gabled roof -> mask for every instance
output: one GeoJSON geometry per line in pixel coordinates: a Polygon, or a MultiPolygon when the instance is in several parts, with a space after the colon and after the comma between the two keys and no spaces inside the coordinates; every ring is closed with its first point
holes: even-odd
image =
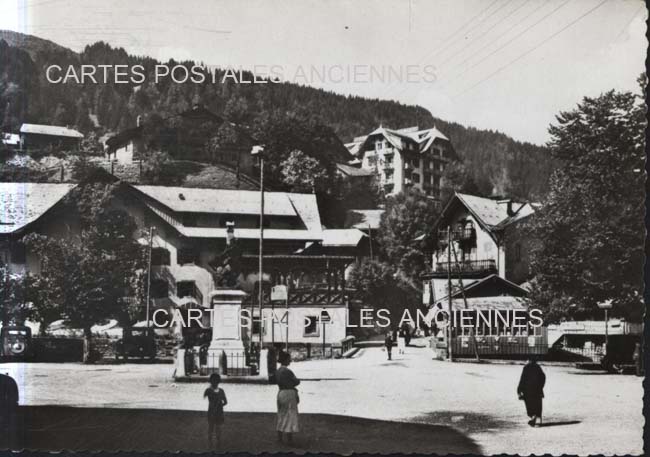
{"type": "MultiPolygon", "coordinates": [[[[510,297],[519,299],[528,295],[527,290],[510,281],[495,274],[492,274],[481,279],[472,282],[463,286],[464,292],[452,281],[452,301],[460,299],[462,303],[463,292],[469,301],[470,298],[491,298],[510,297]]],[[[445,302],[448,300],[448,295],[436,300],[436,303],[445,302]]]]}
{"type": "MultiPolygon", "coordinates": [[[[520,297],[508,296],[496,296],[494,297],[477,297],[467,298],[467,309],[476,310],[482,310],[486,311],[493,310],[523,310],[528,308],[525,303],[520,297]]],[[[465,301],[461,298],[454,298],[452,301],[452,310],[457,311],[465,309],[465,301]]],[[[444,304],[440,303],[432,306],[431,310],[436,307],[446,310],[449,308],[446,302],[444,304]]]]}
{"type": "Polygon", "coordinates": [[[56,136],[62,137],[77,138],[81,139],[85,136],[76,130],[61,126],[46,125],[34,124],[25,124],[27,123],[21,125],[20,132],[23,133],[56,136]]]}
{"type": "Polygon", "coordinates": [[[375,174],[374,172],[369,170],[344,164],[337,163],[336,166],[339,171],[347,176],[354,177],[363,177],[374,176],[375,174]]]}
{"type": "Polygon", "coordinates": [[[19,231],[40,218],[66,195],[75,185],[71,184],[37,183],[12,183],[0,183],[0,234],[14,233],[19,231]]]}
{"type": "Polygon", "coordinates": [[[323,237],[322,246],[327,247],[357,247],[361,240],[368,237],[365,233],[357,229],[353,228],[351,229],[329,229],[323,230],[323,237]]]}
{"type": "MultiPolygon", "coordinates": [[[[158,209],[148,203],[147,206],[163,217],[163,211],[200,213],[260,215],[260,196],[258,191],[155,186],[132,186],[138,191],[167,208],[167,210],[158,209]]],[[[264,230],[264,237],[270,239],[322,240],[322,229],[316,195],[278,192],[265,192],[265,215],[276,216],[299,217],[305,227],[304,229],[279,229],[269,228],[264,230]]],[[[226,229],[215,227],[187,227],[180,224],[173,227],[187,237],[210,238],[226,238],[226,229]]],[[[237,238],[259,239],[259,228],[235,228],[237,238]]]]}
{"type": "Polygon", "coordinates": [[[448,138],[434,126],[428,129],[420,129],[417,127],[411,127],[393,130],[381,126],[365,136],[360,142],[355,139],[355,142],[346,144],[351,153],[356,154],[363,149],[363,146],[374,136],[381,135],[394,147],[400,150],[403,150],[403,142],[411,143],[415,144],[420,152],[424,152],[437,140],[449,142],[448,138]]]}
{"type": "Polygon", "coordinates": [[[514,214],[508,215],[508,202],[511,200],[500,200],[482,197],[466,194],[456,192],[444,208],[436,224],[436,228],[442,223],[453,209],[459,204],[464,206],[476,219],[479,224],[486,230],[492,232],[503,228],[534,214],[535,208],[533,204],[512,202],[511,206],[514,214]]]}
{"type": "Polygon", "coordinates": [[[367,229],[375,230],[379,228],[380,224],[381,216],[385,211],[382,209],[354,209],[346,211],[345,227],[350,228],[355,228],[361,230],[369,230],[367,229]]]}
{"type": "MultiPolygon", "coordinates": [[[[260,214],[260,191],[175,187],[142,185],[136,185],[135,188],[161,203],[175,212],[213,213],[228,214],[260,214]]],[[[265,192],[265,214],[276,216],[296,216],[297,213],[287,193],[277,192],[265,192]]]]}

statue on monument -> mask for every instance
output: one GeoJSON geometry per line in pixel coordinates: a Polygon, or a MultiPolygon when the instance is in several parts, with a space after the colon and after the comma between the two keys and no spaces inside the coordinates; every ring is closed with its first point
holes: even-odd
{"type": "Polygon", "coordinates": [[[239,277],[241,273],[241,262],[242,250],[234,233],[235,222],[227,222],[226,239],[226,248],[211,261],[209,262],[212,272],[215,286],[219,288],[237,288],[239,283],[239,277]]]}

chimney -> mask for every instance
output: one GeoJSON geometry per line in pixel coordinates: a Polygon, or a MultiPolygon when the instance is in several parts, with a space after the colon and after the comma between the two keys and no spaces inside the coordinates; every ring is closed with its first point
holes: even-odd
{"type": "Polygon", "coordinates": [[[507,203],[507,215],[510,217],[514,216],[516,213],[513,209],[513,203],[512,199],[509,199],[507,203]]]}

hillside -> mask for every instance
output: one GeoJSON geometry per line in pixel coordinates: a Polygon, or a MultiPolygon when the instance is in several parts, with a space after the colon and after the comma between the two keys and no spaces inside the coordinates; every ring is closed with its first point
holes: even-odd
{"type": "MultiPolygon", "coordinates": [[[[510,193],[533,199],[545,192],[552,165],[545,148],[517,141],[502,133],[471,128],[439,119],[422,107],[402,104],[397,102],[341,95],[317,89],[287,83],[275,84],[250,84],[220,83],[190,84],[152,83],[150,78],[136,89],[129,84],[49,84],[45,77],[45,68],[51,64],[65,65],[94,64],[141,64],[150,72],[158,62],[150,58],[130,55],[123,49],[100,42],[88,46],[79,54],[46,40],[13,32],[0,31],[0,120],[5,131],[17,130],[22,122],[44,123],[74,126],[86,134],[93,131],[99,136],[134,126],[139,115],[146,119],[154,115],[164,118],[189,108],[198,101],[214,112],[255,129],[269,119],[290,115],[326,125],[345,142],[374,129],[380,124],[396,128],[418,124],[424,128],[434,124],[451,139],[459,155],[468,164],[474,178],[485,192],[510,193]]],[[[180,62],[168,61],[172,66],[180,62]]],[[[193,62],[181,62],[189,66],[193,62]]]]}

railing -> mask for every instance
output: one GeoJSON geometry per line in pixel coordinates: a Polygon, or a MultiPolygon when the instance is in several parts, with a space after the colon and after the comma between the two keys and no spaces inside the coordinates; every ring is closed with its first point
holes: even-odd
{"type": "Polygon", "coordinates": [[[452,338],[451,348],[453,356],[464,356],[473,357],[478,352],[479,356],[523,356],[533,354],[542,355],[548,353],[548,346],[546,332],[540,335],[522,336],[511,336],[507,335],[497,336],[475,336],[476,348],[475,348],[473,339],[469,336],[457,336],[452,338]]]}
{"type": "Polygon", "coordinates": [[[478,260],[454,262],[437,262],[435,271],[439,273],[448,273],[446,272],[456,273],[460,271],[462,273],[484,273],[497,272],[496,262],[492,259],[488,259],[486,260],[478,260]]]}
{"type": "Polygon", "coordinates": [[[476,230],[472,227],[466,228],[452,230],[450,234],[448,234],[447,230],[438,230],[438,238],[441,242],[446,243],[450,235],[451,239],[455,241],[464,241],[476,239],[476,230]]]}
{"type": "Polygon", "coordinates": [[[349,336],[341,340],[341,355],[342,355],[346,353],[354,347],[355,341],[355,337],[353,336],[349,336]]]}
{"type": "Polygon", "coordinates": [[[259,355],[256,353],[250,353],[247,351],[243,353],[238,352],[229,354],[222,352],[221,354],[204,352],[199,354],[199,365],[192,370],[196,374],[204,376],[214,373],[218,373],[225,376],[249,376],[259,374],[259,355]]]}

